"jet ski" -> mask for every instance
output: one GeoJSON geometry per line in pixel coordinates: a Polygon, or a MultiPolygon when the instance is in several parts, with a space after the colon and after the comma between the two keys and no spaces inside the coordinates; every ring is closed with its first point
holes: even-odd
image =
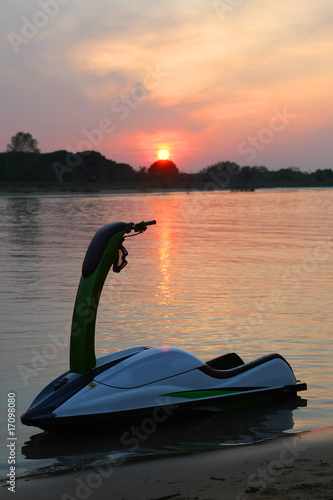
{"type": "Polygon", "coordinates": [[[157,347],[141,346],[111,353],[96,360],[95,351],[95,328],[98,303],[106,277],[111,269],[118,274],[126,266],[128,253],[123,244],[127,238],[141,234],[150,226],[156,224],[154,220],[135,224],[122,222],[110,223],[99,229],[91,240],[82,265],[82,272],[74,307],[71,330],[69,370],[47,385],[34,400],[27,411],[21,417],[22,424],[34,426],[47,431],[62,432],[87,426],[106,424],[127,419],[144,418],[150,415],[155,422],[162,422],[174,414],[187,416],[196,411],[219,411],[259,402],[294,396],[299,392],[307,389],[306,384],[297,381],[290,365],[279,353],[269,354],[246,363],[235,353],[227,353],[205,362],[192,354],[179,348],[166,346],[157,347]]]}

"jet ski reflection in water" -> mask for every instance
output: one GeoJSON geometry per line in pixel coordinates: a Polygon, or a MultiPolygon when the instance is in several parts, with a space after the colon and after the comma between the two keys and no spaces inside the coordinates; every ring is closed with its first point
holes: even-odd
{"type": "Polygon", "coordinates": [[[114,464],[136,457],[164,456],[197,450],[208,450],[253,443],[286,435],[286,431],[292,430],[294,426],[293,411],[302,406],[306,406],[306,400],[296,396],[257,405],[248,406],[245,411],[191,412],[190,426],[188,419],[183,418],[175,419],[167,419],[162,424],[157,421],[155,426],[150,419],[145,417],[137,422],[124,420],[117,421],[117,425],[104,425],[102,433],[99,425],[92,425],[82,438],[82,434],[70,433],[70,439],[60,439],[56,433],[40,432],[32,435],[22,448],[22,455],[29,460],[42,460],[44,473],[48,470],[44,468],[46,458],[49,462],[49,470],[67,470],[73,466],[85,466],[110,461],[114,464]],[[150,428],[145,428],[148,421],[150,428]]]}
{"type": "Polygon", "coordinates": [[[145,232],[148,226],[155,225],[155,220],[136,224],[122,222],[110,223],[99,229],[92,239],[85,256],[73,313],[70,348],[70,370],[57,378],[44,388],[21,418],[22,424],[38,427],[45,430],[60,432],[88,425],[136,417],[153,416],[177,413],[185,418],[196,410],[224,410],[267,400],[284,398],[306,389],[306,384],[298,382],[288,362],[280,354],[270,354],[246,363],[235,353],[228,353],[205,362],[190,353],[176,347],[156,347],[140,346],[105,355],[96,361],[95,352],[95,326],[98,302],[107,275],[111,267],[118,274],[126,265],[127,252],[123,245],[124,239],[145,232]],[[81,306],[88,303],[96,305],[92,316],[92,310],[81,306]]]}

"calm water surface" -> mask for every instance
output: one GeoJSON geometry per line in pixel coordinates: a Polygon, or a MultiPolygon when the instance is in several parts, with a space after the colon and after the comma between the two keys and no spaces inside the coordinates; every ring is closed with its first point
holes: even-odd
{"type": "MultiPolygon", "coordinates": [[[[125,446],[116,430],[101,436],[96,428],[83,440],[74,436],[56,437],[33,428],[23,427],[17,418],[17,466],[20,474],[76,467],[151,454],[162,455],[250,442],[296,431],[333,425],[332,383],[333,211],[333,190],[287,190],[279,191],[155,194],[103,196],[0,197],[1,348],[2,398],[2,433],[7,436],[6,409],[7,392],[15,392],[19,415],[25,411],[33,399],[46,384],[68,369],[68,333],[83,257],[92,236],[103,224],[119,220],[138,222],[155,218],[158,224],[139,237],[127,240],[128,266],[120,275],[110,274],[104,287],[97,320],[96,349],[98,356],[137,345],[173,345],[188,350],[204,360],[235,350],[246,362],[273,351],[286,356],[298,378],[308,383],[308,391],[302,394],[302,400],[252,409],[233,416],[214,414],[188,424],[160,426],[136,447],[125,446]]],[[[8,450],[3,446],[1,451],[3,477],[8,471],[8,450]]]]}

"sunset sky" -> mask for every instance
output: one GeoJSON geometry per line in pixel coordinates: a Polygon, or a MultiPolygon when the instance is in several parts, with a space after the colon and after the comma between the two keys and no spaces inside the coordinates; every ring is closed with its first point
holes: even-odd
{"type": "Polygon", "coordinates": [[[38,141],[42,153],[66,148],[69,152],[93,149],[114,160],[128,163],[135,167],[148,166],[156,160],[158,149],[167,149],[181,172],[197,171],[218,161],[231,160],[243,165],[264,165],[272,170],[294,166],[306,171],[333,167],[333,0],[166,0],[16,0],[1,4],[1,120],[0,151],[5,151],[12,135],[19,131],[30,132],[38,141]]]}

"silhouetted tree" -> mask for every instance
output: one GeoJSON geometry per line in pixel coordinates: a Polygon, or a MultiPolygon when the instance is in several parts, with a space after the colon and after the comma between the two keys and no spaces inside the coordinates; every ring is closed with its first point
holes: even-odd
{"type": "Polygon", "coordinates": [[[179,171],[175,164],[169,160],[158,160],[151,165],[148,169],[148,178],[150,182],[153,186],[164,188],[169,188],[173,186],[177,183],[179,171]]]}
{"type": "Polygon", "coordinates": [[[137,172],[136,170],[136,180],[139,182],[144,182],[148,180],[148,172],[146,167],[144,165],[142,168],[141,166],[137,172]]]}
{"type": "Polygon", "coordinates": [[[40,154],[20,152],[11,152],[7,154],[6,165],[7,177],[6,181],[18,183],[44,182],[49,180],[50,176],[48,170],[42,162],[42,157],[40,154]]]}
{"type": "Polygon", "coordinates": [[[159,160],[155,162],[149,167],[148,172],[151,177],[158,178],[166,178],[170,179],[174,178],[178,175],[179,171],[175,164],[175,163],[170,160],[159,160]]]}
{"type": "Polygon", "coordinates": [[[41,152],[38,148],[38,141],[32,137],[30,133],[19,132],[11,138],[11,143],[7,145],[7,152],[16,152],[31,153],[35,153],[39,154],[41,152]]]}
{"type": "Polygon", "coordinates": [[[202,183],[209,185],[213,183],[216,187],[221,189],[226,188],[233,188],[238,178],[240,170],[240,166],[236,163],[231,161],[222,161],[209,166],[203,169],[198,173],[202,183]]]}

